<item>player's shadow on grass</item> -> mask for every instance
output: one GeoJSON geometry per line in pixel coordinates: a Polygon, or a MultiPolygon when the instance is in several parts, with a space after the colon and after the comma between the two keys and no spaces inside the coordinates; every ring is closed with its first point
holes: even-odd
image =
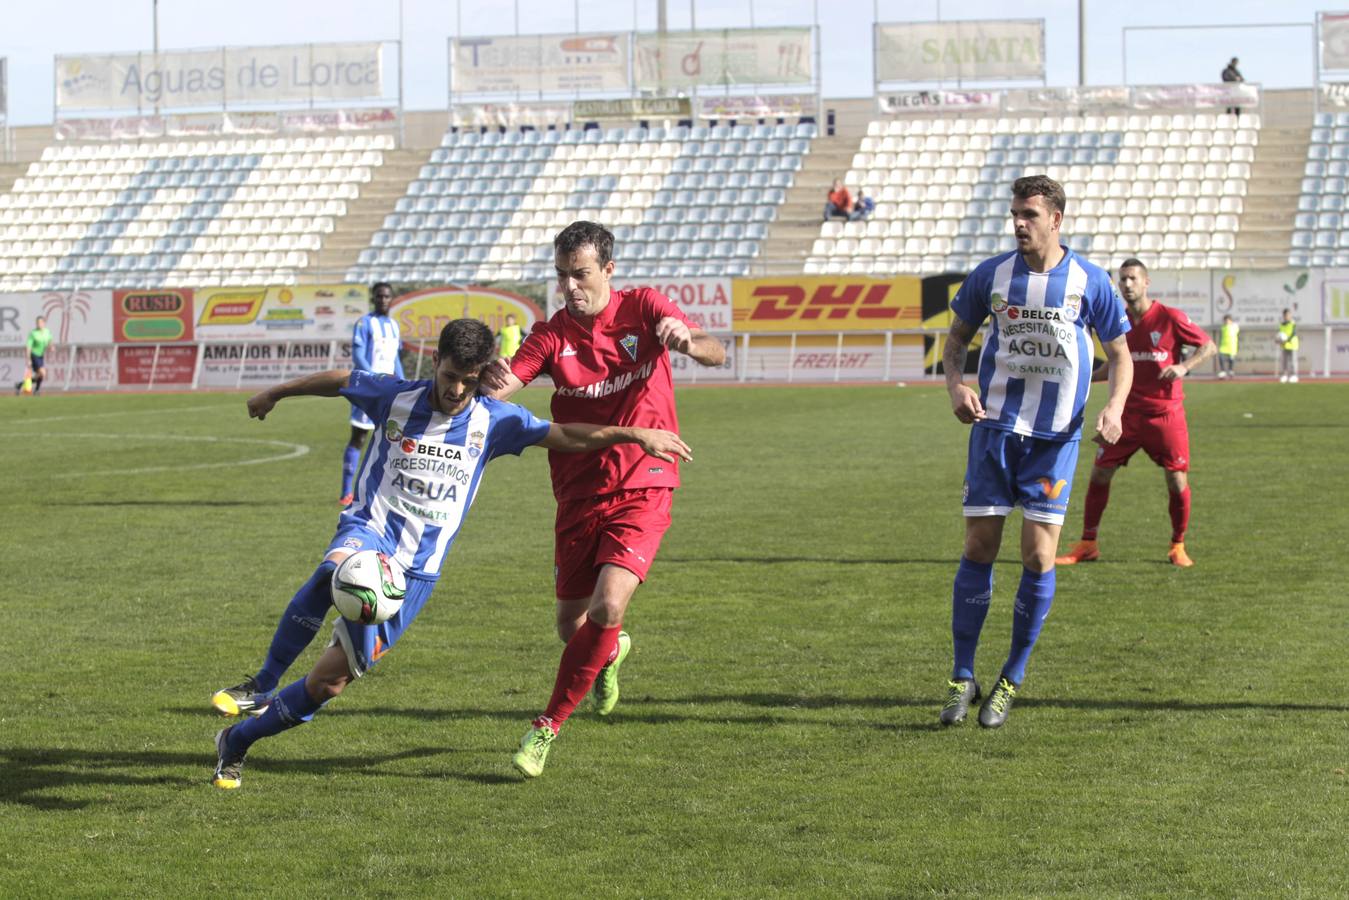
{"type": "MultiPolygon", "coordinates": [[[[207,743],[200,753],[33,748],[0,748],[0,805],[23,805],[39,811],[77,811],[93,805],[117,805],[117,799],[103,791],[99,799],[86,799],[92,787],[211,789],[208,783],[215,756],[207,743]],[[170,769],[174,772],[146,772],[155,769],[170,769]]],[[[425,747],[374,756],[317,758],[298,760],[249,759],[249,773],[294,772],[321,774],[348,772],[386,776],[426,778],[426,773],[409,774],[379,771],[382,764],[454,753],[488,753],[484,748],[425,747]]],[[[142,805],[150,801],[139,790],[128,796],[128,803],[142,805]]]]}

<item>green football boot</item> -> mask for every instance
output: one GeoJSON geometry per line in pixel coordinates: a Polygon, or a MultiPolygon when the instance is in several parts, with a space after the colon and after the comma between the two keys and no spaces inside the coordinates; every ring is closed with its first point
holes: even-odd
{"type": "Polygon", "coordinates": [[[980,701],[982,693],[977,681],[972,679],[953,679],[948,682],[948,693],[940,714],[941,725],[948,726],[963,723],[966,718],[971,704],[980,701]]]}
{"type": "Polygon", "coordinates": [[[632,643],[630,636],[625,632],[620,632],[618,638],[617,653],[614,659],[602,668],[590,690],[599,716],[607,716],[614,710],[619,698],[618,672],[621,665],[631,649],[632,643]]]}
{"type": "Polygon", "coordinates": [[[1004,677],[1000,677],[997,684],[980,708],[978,719],[980,726],[987,728],[997,728],[1004,724],[1009,714],[1018,686],[1004,677]]]}
{"type": "Polygon", "coordinates": [[[547,720],[541,720],[540,724],[534,725],[521,740],[520,748],[515,754],[512,761],[515,768],[528,778],[538,777],[543,771],[550,748],[556,738],[556,734],[547,720]]]}

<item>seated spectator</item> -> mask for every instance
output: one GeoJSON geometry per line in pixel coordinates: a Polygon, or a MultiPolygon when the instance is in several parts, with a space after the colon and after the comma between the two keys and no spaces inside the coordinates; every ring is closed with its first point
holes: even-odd
{"type": "Polygon", "coordinates": [[[863,189],[859,189],[854,205],[853,211],[849,216],[849,221],[864,221],[870,218],[874,212],[875,204],[872,198],[864,193],[863,189]]]}
{"type": "Polygon", "coordinates": [[[848,220],[853,212],[853,200],[851,194],[843,185],[842,180],[836,178],[833,182],[832,188],[828,196],[824,209],[823,220],[827,222],[830,218],[837,217],[848,220]]]}

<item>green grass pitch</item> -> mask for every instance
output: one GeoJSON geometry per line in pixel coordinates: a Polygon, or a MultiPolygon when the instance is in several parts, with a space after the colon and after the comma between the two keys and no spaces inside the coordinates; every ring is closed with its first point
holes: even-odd
{"type": "MultiPolygon", "coordinates": [[[[1349,889],[1349,701],[1346,697],[1349,387],[1331,384],[1190,384],[1194,504],[1188,572],[1165,565],[1169,529],[1162,473],[1141,456],[1117,476],[1101,536],[1104,561],[1060,571],[1058,596],[1007,727],[940,730],[936,719],[950,662],[949,591],[963,531],[958,509],[966,436],[938,387],[700,388],[680,391],[683,434],[695,450],[659,559],[628,614],[636,649],[624,669],[623,700],[610,721],[581,709],[562,732],[542,779],[522,783],[508,764],[516,743],[548,696],[561,646],[551,628],[552,506],[543,451],[494,462],[428,609],[395,652],[308,725],[254,746],[240,791],[210,787],[216,719],[207,696],[257,668],[283,604],[314,567],[332,532],[347,408],[341,400],[286,400],[265,423],[246,420],[242,395],[51,396],[0,401],[0,450],[4,456],[4,667],[0,701],[0,896],[444,897],[1341,896],[1349,889]]],[[[1010,523],[977,669],[991,683],[1007,650],[1019,520],[1010,523]]],[[[1063,547],[1079,530],[1090,447],[1081,456],[1063,547]]],[[[547,408],[544,390],[521,395],[536,412],[547,408]]]]}

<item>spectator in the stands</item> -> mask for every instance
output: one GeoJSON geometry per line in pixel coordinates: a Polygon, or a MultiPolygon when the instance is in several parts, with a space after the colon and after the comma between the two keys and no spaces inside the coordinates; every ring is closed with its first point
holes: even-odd
{"type": "Polygon", "coordinates": [[[851,194],[843,184],[842,180],[837,178],[833,180],[832,188],[827,197],[823,215],[824,222],[836,217],[848,220],[851,216],[854,206],[851,194]]]}
{"type": "MultiPolygon", "coordinates": [[[[1233,57],[1228,64],[1222,71],[1221,78],[1224,83],[1237,83],[1244,82],[1244,78],[1238,68],[1238,58],[1233,57]]],[[[1240,107],[1235,106],[1227,107],[1225,111],[1229,114],[1239,117],[1241,111],[1240,107]]]]}
{"type": "Polygon", "coordinates": [[[868,195],[866,195],[863,189],[859,188],[852,212],[849,216],[849,221],[863,221],[869,219],[874,212],[875,208],[874,200],[868,195]]]}

